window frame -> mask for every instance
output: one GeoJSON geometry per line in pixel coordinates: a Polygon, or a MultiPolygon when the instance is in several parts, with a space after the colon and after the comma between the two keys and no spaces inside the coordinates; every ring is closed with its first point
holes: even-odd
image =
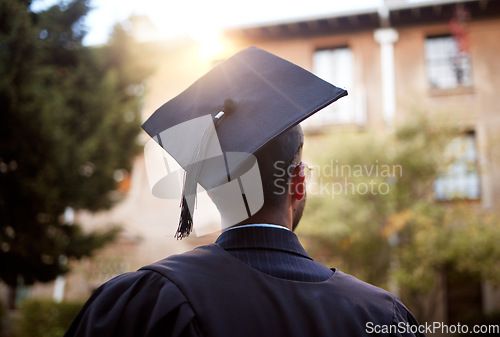
{"type": "Polygon", "coordinates": [[[432,91],[437,92],[463,92],[468,93],[473,87],[473,83],[471,53],[459,50],[458,44],[452,34],[438,34],[436,35],[426,35],[424,43],[424,58],[427,84],[432,91]],[[453,62],[459,62],[461,65],[458,72],[453,70],[454,65],[453,62]],[[457,58],[457,61],[449,60],[445,60],[448,58],[457,58]],[[437,43],[442,40],[441,46],[437,43]]]}
{"type": "MultiPolygon", "coordinates": [[[[348,91],[355,87],[355,55],[352,48],[347,44],[341,44],[337,45],[325,46],[314,48],[312,56],[312,73],[328,82],[338,86],[344,88],[348,91]],[[325,54],[323,61],[324,63],[327,57],[331,57],[333,62],[337,63],[324,68],[327,72],[323,73],[317,68],[318,64],[317,60],[318,55],[323,52],[330,52],[330,55],[325,54]],[[339,66],[338,62],[341,62],[342,58],[348,58],[347,64],[350,69],[346,70],[344,65],[339,66]],[[345,70],[343,74],[339,76],[334,73],[340,69],[345,70]],[[342,54],[345,49],[346,54],[342,54]],[[335,52],[339,52],[336,57],[335,52]]],[[[366,112],[361,111],[362,107],[362,102],[355,101],[353,96],[347,96],[318,112],[303,122],[304,128],[314,128],[337,125],[365,124],[366,120],[366,112]]]]}
{"type": "Polygon", "coordinates": [[[433,187],[434,197],[436,201],[441,202],[473,201],[480,201],[482,196],[481,179],[479,161],[479,153],[477,143],[477,135],[475,130],[469,130],[453,137],[448,144],[443,155],[448,163],[445,170],[439,173],[433,183],[433,187]],[[465,148],[460,154],[452,148],[454,147],[461,148],[465,148]]]}

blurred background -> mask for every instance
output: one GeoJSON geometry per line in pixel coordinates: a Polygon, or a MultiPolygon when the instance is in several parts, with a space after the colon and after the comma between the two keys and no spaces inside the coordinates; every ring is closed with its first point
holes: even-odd
{"type": "Polygon", "coordinates": [[[348,96],[302,123],[306,138],[304,157],[313,170],[308,186],[308,204],[297,233],[311,256],[327,266],[334,267],[397,294],[421,323],[500,324],[500,104],[496,88],[500,88],[500,1],[489,0],[395,0],[279,2],[179,1],[50,1],[0,0],[0,336],[61,336],[92,291],[112,277],[216,239],[219,219],[213,209],[197,209],[195,235],[179,242],[173,238],[178,223],[179,201],[154,198],[148,185],[143,148],[148,138],[139,125],[158,108],[216,65],[245,47],[257,46],[297,64],[349,92],[348,96]]]}

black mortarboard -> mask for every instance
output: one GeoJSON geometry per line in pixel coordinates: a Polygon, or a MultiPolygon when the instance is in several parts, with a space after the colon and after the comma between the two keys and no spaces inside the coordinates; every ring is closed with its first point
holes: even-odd
{"type": "Polygon", "coordinates": [[[298,66],[261,49],[250,47],[238,53],[216,66],[180,94],[160,107],[143,125],[143,129],[169,153],[185,171],[181,218],[176,236],[180,238],[188,236],[192,228],[192,211],[194,207],[197,182],[207,190],[213,189],[238,177],[250,157],[267,143],[321,109],[347,94],[346,90],[340,89],[298,66]]]}

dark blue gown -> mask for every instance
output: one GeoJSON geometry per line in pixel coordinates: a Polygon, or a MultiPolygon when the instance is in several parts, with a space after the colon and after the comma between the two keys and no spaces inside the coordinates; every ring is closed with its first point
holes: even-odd
{"type": "Polygon", "coordinates": [[[78,315],[65,336],[258,336],[315,336],[414,336],[402,327],[419,325],[415,319],[402,303],[390,293],[361,281],[338,270],[331,270],[315,262],[306,254],[294,233],[282,229],[264,228],[242,228],[228,231],[222,234],[215,244],[200,247],[188,253],[172,256],[134,272],[119,276],[107,282],[94,293],[78,315]],[[384,333],[372,333],[375,327],[384,333]]]}

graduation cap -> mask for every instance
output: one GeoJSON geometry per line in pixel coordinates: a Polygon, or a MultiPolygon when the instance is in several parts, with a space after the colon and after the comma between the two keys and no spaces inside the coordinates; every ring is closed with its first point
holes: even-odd
{"type": "MultiPolygon", "coordinates": [[[[181,238],[188,236],[192,229],[197,185],[200,184],[215,199],[224,200],[230,204],[234,202],[235,188],[241,193],[240,199],[244,200],[247,217],[235,216],[236,220],[244,220],[261,208],[263,200],[257,197],[248,200],[248,193],[258,196],[262,194],[262,186],[249,178],[261,177],[255,173],[256,164],[254,154],[272,140],[310,116],[343,96],[347,95],[347,91],[336,87],[295,64],[255,47],[250,47],[236,54],[213,68],[184,91],[160,107],[141,127],[185,170],[181,207],[181,215],[176,237],[181,238]]],[[[219,202],[218,207],[225,207],[219,202]]]]}

